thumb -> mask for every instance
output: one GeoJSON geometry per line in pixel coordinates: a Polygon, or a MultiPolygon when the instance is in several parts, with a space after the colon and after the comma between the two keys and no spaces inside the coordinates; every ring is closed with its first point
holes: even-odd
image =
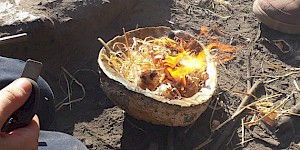
{"type": "Polygon", "coordinates": [[[0,91],[0,126],[1,128],[10,115],[25,103],[25,102],[29,97],[31,93],[32,87],[31,83],[25,78],[21,78],[14,81],[0,91]]]}

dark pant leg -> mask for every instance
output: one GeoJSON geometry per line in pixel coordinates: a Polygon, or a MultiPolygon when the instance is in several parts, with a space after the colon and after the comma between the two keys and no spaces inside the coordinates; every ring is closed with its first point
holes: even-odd
{"type": "MultiPolygon", "coordinates": [[[[47,130],[53,122],[55,115],[54,97],[53,93],[51,89],[45,80],[41,77],[39,77],[37,82],[40,88],[40,97],[38,113],[37,112],[40,121],[40,125],[41,129],[43,129],[47,130]]],[[[6,86],[13,81],[21,76],[21,74],[25,65],[25,62],[20,60],[2,57],[0,55],[0,89],[1,89],[6,86]]]]}
{"type": "Polygon", "coordinates": [[[51,131],[40,131],[39,141],[39,145],[38,149],[41,150],[87,150],[86,146],[83,143],[72,136],[64,133],[51,131]]]}

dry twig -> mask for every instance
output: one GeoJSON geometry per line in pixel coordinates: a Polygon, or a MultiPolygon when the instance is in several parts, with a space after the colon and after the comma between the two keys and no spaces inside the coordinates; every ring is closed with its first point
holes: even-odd
{"type": "Polygon", "coordinates": [[[261,84],[261,81],[257,81],[257,83],[256,81],[254,85],[253,85],[248,93],[249,94],[248,96],[247,94],[244,98],[235,112],[232,116],[217,127],[214,131],[218,130],[226,124],[232,120],[237,116],[249,106],[245,106],[245,105],[251,97],[249,95],[252,95],[253,92],[255,91],[259,84],[261,84]]]}
{"type": "Polygon", "coordinates": [[[27,33],[22,33],[20,34],[14,35],[3,37],[0,38],[0,45],[7,44],[11,43],[22,42],[26,40],[27,40],[27,33]]]}
{"type": "MultiPolygon", "coordinates": [[[[212,132],[208,139],[203,143],[194,148],[194,150],[196,150],[200,149],[214,140],[211,139],[215,132],[216,131],[232,120],[234,121],[233,122],[233,124],[231,121],[231,124],[227,125],[226,130],[225,128],[224,132],[213,148],[214,149],[219,149],[219,148],[225,139],[226,138],[227,138],[235,124],[236,120],[233,120],[236,116],[237,116],[244,110],[249,106],[250,107],[251,105],[255,105],[253,103],[250,105],[250,104],[242,108],[242,104],[244,106],[245,103],[249,100],[250,96],[248,95],[246,95],[241,104],[237,110],[234,114],[233,116],[232,116],[224,122],[217,127],[216,129],[212,130],[212,132]]],[[[249,93],[253,93],[261,82],[259,81],[257,81],[252,87],[249,93]]]]}
{"type": "MultiPolygon", "coordinates": [[[[248,101],[250,99],[250,96],[249,95],[246,95],[238,107],[234,114],[228,119],[226,121],[219,125],[214,131],[215,131],[221,128],[221,127],[228,123],[229,121],[233,120],[232,122],[230,122],[230,124],[227,125],[222,135],[221,136],[215,144],[214,146],[213,149],[219,149],[219,147],[222,145],[223,142],[228,136],[230,134],[232,129],[234,128],[234,126],[237,121],[237,120],[233,120],[237,116],[245,109],[245,105],[248,101]]],[[[261,81],[256,81],[253,86],[251,87],[250,91],[247,93],[252,94],[257,88],[261,84],[261,81]]]]}
{"type": "Polygon", "coordinates": [[[85,89],[83,85],[84,84],[82,84],[74,77],[80,70],[77,71],[73,74],[75,75],[71,75],[63,66],[62,68],[63,73],[66,83],[67,81],[67,91],[66,95],[67,94],[66,98],[63,99],[60,103],[56,104],[55,109],[56,107],[56,111],[60,110],[63,106],[69,106],[71,110],[71,104],[73,103],[82,101],[85,96],[86,92],[85,94],[85,89]],[[81,87],[81,89],[83,93],[82,97],[73,100],[71,99],[72,93],[72,89],[71,87],[73,83],[74,82],[81,87]],[[72,79],[70,83],[69,81],[66,75],[67,75],[72,79]],[[66,102],[64,101],[69,100],[66,102]]]}

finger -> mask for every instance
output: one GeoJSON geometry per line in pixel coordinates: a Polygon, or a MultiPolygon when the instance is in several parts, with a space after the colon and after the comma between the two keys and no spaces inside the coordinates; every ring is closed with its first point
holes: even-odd
{"type": "Polygon", "coordinates": [[[30,124],[22,128],[20,128],[16,129],[8,134],[6,134],[2,133],[1,135],[0,146],[1,144],[5,145],[5,149],[37,149],[38,147],[39,128],[39,120],[37,116],[38,115],[35,115],[32,120],[30,124]]]}
{"type": "Polygon", "coordinates": [[[39,119],[37,115],[36,114],[33,118],[33,124],[37,129],[39,134],[40,127],[40,124],[39,119]]]}
{"type": "Polygon", "coordinates": [[[25,78],[21,78],[14,81],[10,84],[4,88],[0,91],[0,126],[1,128],[10,115],[25,103],[25,101],[29,98],[32,88],[32,86],[30,82],[25,78]]]}
{"type": "Polygon", "coordinates": [[[31,123],[26,126],[25,127],[16,129],[11,132],[10,133],[11,136],[9,137],[17,136],[22,135],[20,136],[27,135],[28,135],[28,137],[37,139],[39,135],[40,126],[39,123],[39,119],[37,115],[35,115],[32,119],[31,123]]]}

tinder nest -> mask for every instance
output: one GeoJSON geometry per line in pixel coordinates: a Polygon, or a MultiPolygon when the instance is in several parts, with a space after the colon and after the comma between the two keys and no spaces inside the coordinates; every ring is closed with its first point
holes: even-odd
{"type": "MultiPolygon", "coordinates": [[[[204,77],[202,83],[193,88],[189,84],[189,80],[184,78],[185,86],[177,84],[167,84],[173,87],[179,87],[178,92],[157,92],[163,87],[156,84],[158,82],[175,82],[175,80],[170,80],[161,81],[170,75],[159,76],[159,72],[150,70],[135,72],[131,71],[130,69],[133,65],[119,67],[116,63],[122,63],[128,53],[128,48],[137,43],[135,39],[147,40],[147,38],[156,39],[164,37],[177,38],[188,40],[194,40],[195,43],[192,44],[193,49],[198,49],[203,50],[203,46],[191,35],[183,31],[174,31],[168,27],[160,26],[158,27],[149,27],[136,29],[128,32],[124,32],[124,35],[115,37],[104,45],[99,54],[98,61],[101,87],[109,99],[126,112],[137,119],[146,121],[154,124],[170,126],[186,126],[192,124],[205,111],[216,88],[217,78],[216,64],[207,52],[204,58],[205,66],[203,71],[204,77]],[[112,62],[112,54],[121,58],[113,59],[117,62],[112,62]],[[121,48],[115,43],[123,43],[123,48],[121,48]],[[122,70],[127,71],[126,76],[125,76],[122,70]],[[180,91],[186,91],[182,95],[180,91]],[[130,78],[126,77],[130,75],[130,78]]],[[[135,59],[138,59],[138,56],[131,56],[135,59]]],[[[152,68],[149,65],[144,68],[152,68]]],[[[160,58],[158,55],[154,58],[160,58]]],[[[162,56],[164,59],[166,56],[162,56]]],[[[140,68],[135,70],[141,70],[140,68]]]]}

